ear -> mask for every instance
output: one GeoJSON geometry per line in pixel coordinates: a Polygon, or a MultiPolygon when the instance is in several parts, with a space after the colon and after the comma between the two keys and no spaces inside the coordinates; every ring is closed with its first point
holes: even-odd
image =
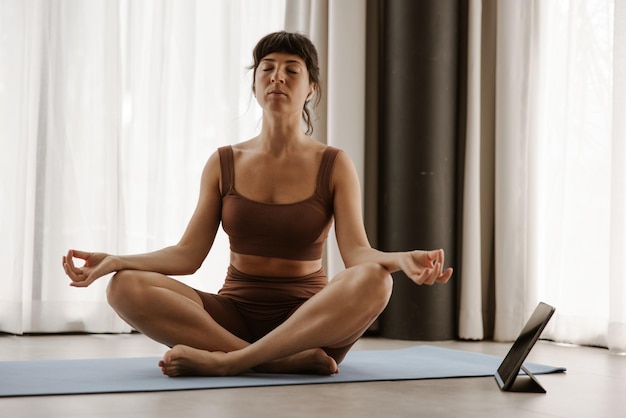
{"type": "Polygon", "coordinates": [[[311,98],[315,92],[317,88],[317,84],[315,83],[311,83],[308,95],[307,96],[306,101],[308,102],[311,98]]]}

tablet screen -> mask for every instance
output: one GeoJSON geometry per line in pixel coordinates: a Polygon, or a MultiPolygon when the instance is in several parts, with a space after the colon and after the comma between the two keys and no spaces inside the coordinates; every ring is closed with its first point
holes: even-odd
{"type": "Polygon", "coordinates": [[[497,371],[496,378],[501,389],[509,389],[512,385],[526,357],[538,339],[555,310],[552,306],[546,304],[541,301],[525,325],[520,334],[513,344],[497,371]]]}

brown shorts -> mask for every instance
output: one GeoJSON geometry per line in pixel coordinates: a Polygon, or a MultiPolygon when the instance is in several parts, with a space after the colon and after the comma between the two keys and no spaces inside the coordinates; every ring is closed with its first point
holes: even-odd
{"type": "Polygon", "coordinates": [[[225,283],[217,295],[196,290],[203,302],[204,308],[217,323],[238,337],[250,343],[254,342],[261,338],[286,320],[306,301],[326,286],[328,282],[327,276],[322,270],[302,277],[260,277],[247,275],[229,266],[225,283]]]}

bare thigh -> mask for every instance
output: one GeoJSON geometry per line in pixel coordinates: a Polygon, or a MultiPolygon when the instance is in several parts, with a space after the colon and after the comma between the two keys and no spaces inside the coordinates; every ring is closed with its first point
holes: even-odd
{"type": "Polygon", "coordinates": [[[205,309],[204,302],[199,292],[190,286],[161,274],[148,272],[127,270],[118,272],[111,280],[107,292],[109,302],[119,316],[136,329],[153,339],[169,346],[181,344],[212,351],[231,351],[245,347],[246,340],[239,337],[241,326],[236,323],[237,313],[227,304],[211,304],[211,309],[205,309]],[[219,323],[224,322],[224,318],[228,318],[237,325],[228,330],[219,323]]]}
{"type": "Polygon", "coordinates": [[[191,287],[179,281],[159,273],[130,270],[123,270],[116,273],[110,281],[107,290],[107,295],[109,298],[109,302],[113,304],[116,300],[126,298],[139,298],[146,288],[157,288],[166,289],[187,299],[197,305],[201,307],[203,306],[202,300],[196,291],[191,287]]]}

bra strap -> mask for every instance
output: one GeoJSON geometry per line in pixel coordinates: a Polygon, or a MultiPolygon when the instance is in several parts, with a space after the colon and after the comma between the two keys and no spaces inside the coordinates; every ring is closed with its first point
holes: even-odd
{"type": "Polygon", "coordinates": [[[218,147],[218,151],[220,159],[221,175],[222,183],[222,191],[221,193],[223,198],[233,188],[234,182],[234,160],[232,146],[224,146],[219,148],[218,147]]]}
{"type": "Polygon", "coordinates": [[[318,175],[317,189],[320,194],[324,197],[330,198],[331,194],[330,190],[331,182],[331,178],[332,172],[336,158],[340,151],[338,148],[328,146],[323,155],[318,175]]]}

